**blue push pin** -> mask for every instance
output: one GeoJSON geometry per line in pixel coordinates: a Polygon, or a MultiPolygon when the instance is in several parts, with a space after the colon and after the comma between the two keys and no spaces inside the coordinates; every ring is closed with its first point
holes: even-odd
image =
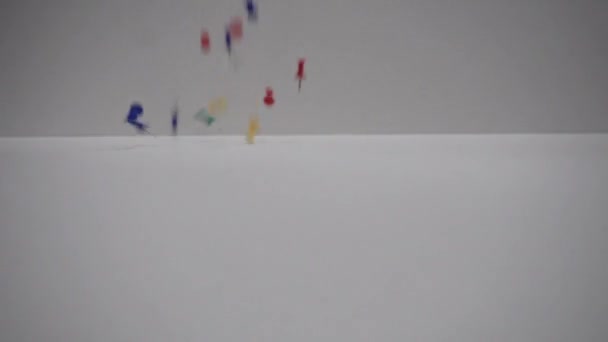
{"type": "Polygon", "coordinates": [[[179,113],[177,105],[176,105],[173,110],[171,119],[172,131],[174,136],[178,135],[177,134],[178,126],[178,117],[179,113]]]}
{"type": "Polygon", "coordinates": [[[131,106],[129,112],[125,121],[136,129],[138,133],[147,133],[147,125],[138,121],[139,117],[143,116],[143,111],[144,113],[143,107],[140,103],[134,102],[131,106]]]}
{"type": "Polygon", "coordinates": [[[226,28],[225,40],[226,46],[227,51],[229,55],[231,55],[232,49],[232,39],[231,34],[229,28],[226,28]]]}
{"type": "Polygon", "coordinates": [[[251,22],[256,22],[257,20],[257,6],[254,2],[254,0],[246,0],[245,3],[248,16],[248,20],[251,22]]]}

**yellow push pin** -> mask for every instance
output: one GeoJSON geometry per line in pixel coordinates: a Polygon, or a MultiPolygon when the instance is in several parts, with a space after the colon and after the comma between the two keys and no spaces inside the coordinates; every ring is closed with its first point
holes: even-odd
{"type": "Polygon", "coordinates": [[[226,98],[222,97],[221,97],[214,99],[209,103],[208,107],[208,111],[212,116],[216,116],[224,113],[227,109],[227,102],[226,98]]]}
{"type": "Polygon", "coordinates": [[[259,130],[259,117],[256,115],[254,115],[250,118],[249,123],[247,137],[247,143],[250,144],[254,144],[255,140],[255,136],[256,136],[259,130]]]}

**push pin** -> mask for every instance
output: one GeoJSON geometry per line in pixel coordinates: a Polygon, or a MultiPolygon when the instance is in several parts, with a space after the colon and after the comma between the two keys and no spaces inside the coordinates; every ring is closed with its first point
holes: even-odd
{"type": "Polygon", "coordinates": [[[207,30],[203,30],[203,31],[201,35],[201,48],[204,54],[208,54],[210,51],[211,44],[210,40],[210,36],[207,30]]]}
{"type": "Polygon", "coordinates": [[[255,0],[246,0],[245,2],[245,6],[247,11],[248,17],[248,21],[251,22],[256,22],[258,17],[257,10],[257,4],[253,1],[255,0]]]}
{"type": "Polygon", "coordinates": [[[265,105],[268,107],[272,107],[274,105],[275,101],[273,93],[273,89],[271,87],[267,87],[266,90],[266,94],[263,100],[265,105]]]}
{"type": "Polygon", "coordinates": [[[298,67],[296,75],[296,79],[298,80],[298,90],[300,93],[301,89],[302,81],[306,78],[304,69],[305,65],[305,60],[306,59],[302,58],[298,60],[298,67]]]}

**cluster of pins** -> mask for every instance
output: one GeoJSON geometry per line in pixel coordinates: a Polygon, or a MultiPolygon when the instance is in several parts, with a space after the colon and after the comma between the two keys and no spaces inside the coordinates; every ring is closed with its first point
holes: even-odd
{"type": "MultiPolygon", "coordinates": [[[[226,26],[224,34],[224,42],[226,51],[229,56],[231,56],[233,52],[233,42],[241,42],[243,35],[243,22],[242,18],[237,16],[232,18],[226,26]]],[[[251,24],[257,22],[258,5],[252,0],[245,0],[245,7],[247,14],[248,20],[251,24]]],[[[201,34],[201,49],[204,55],[210,54],[212,45],[209,31],[205,28],[203,28],[201,34]]]]}
{"type": "MultiPolygon", "coordinates": [[[[227,102],[225,98],[221,97],[210,101],[207,107],[202,109],[195,114],[194,118],[203,123],[209,127],[216,121],[219,116],[226,112],[227,108],[227,102]]],[[[230,58],[233,54],[233,43],[242,41],[243,35],[243,21],[241,17],[237,16],[232,18],[226,26],[224,36],[226,52],[230,58]]],[[[140,103],[134,102],[125,121],[134,127],[138,133],[144,133],[152,135],[148,130],[148,125],[139,121],[139,118],[143,116],[143,107],[140,103]]],[[[260,122],[259,115],[256,113],[250,117],[246,139],[247,143],[253,144],[260,128],[260,122]]],[[[245,0],[245,8],[249,23],[256,23],[258,19],[258,7],[254,0],[245,0]]],[[[212,45],[211,37],[209,31],[203,27],[200,40],[201,50],[204,55],[210,54],[212,45]]],[[[297,61],[297,69],[295,77],[298,84],[298,92],[300,92],[302,87],[302,81],[306,79],[305,70],[305,59],[302,58],[297,61]]],[[[179,110],[177,100],[171,112],[171,129],[174,136],[178,135],[179,110]]],[[[264,105],[269,109],[275,104],[274,90],[267,86],[263,100],[264,105]]]]}
{"type": "MultiPolygon", "coordinates": [[[[259,131],[260,127],[259,121],[259,117],[256,113],[250,117],[249,122],[247,135],[246,140],[248,144],[255,144],[255,138],[259,131]]],[[[264,95],[263,101],[266,107],[271,108],[275,102],[273,89],[271,87],[267,87],[265,97],[264,95]]]]}

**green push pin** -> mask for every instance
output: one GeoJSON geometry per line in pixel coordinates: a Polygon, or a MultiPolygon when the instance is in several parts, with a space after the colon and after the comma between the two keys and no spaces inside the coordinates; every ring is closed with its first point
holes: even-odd
{"type": "Polygon", "coordinates": [[[216,118],[211,115],[207,110],[208,109],[202,109],[195,115],[195,119],[196,119],[204,123],[208,126],[212,125],[215,122],[216,118]]]}
{"type": "Polygon", "coordinates": [[[211,116],[209,116],[206,118],[206,122],[207,126],[211,126],[215,121],[216,120],[215,117],[211,116]]]}

